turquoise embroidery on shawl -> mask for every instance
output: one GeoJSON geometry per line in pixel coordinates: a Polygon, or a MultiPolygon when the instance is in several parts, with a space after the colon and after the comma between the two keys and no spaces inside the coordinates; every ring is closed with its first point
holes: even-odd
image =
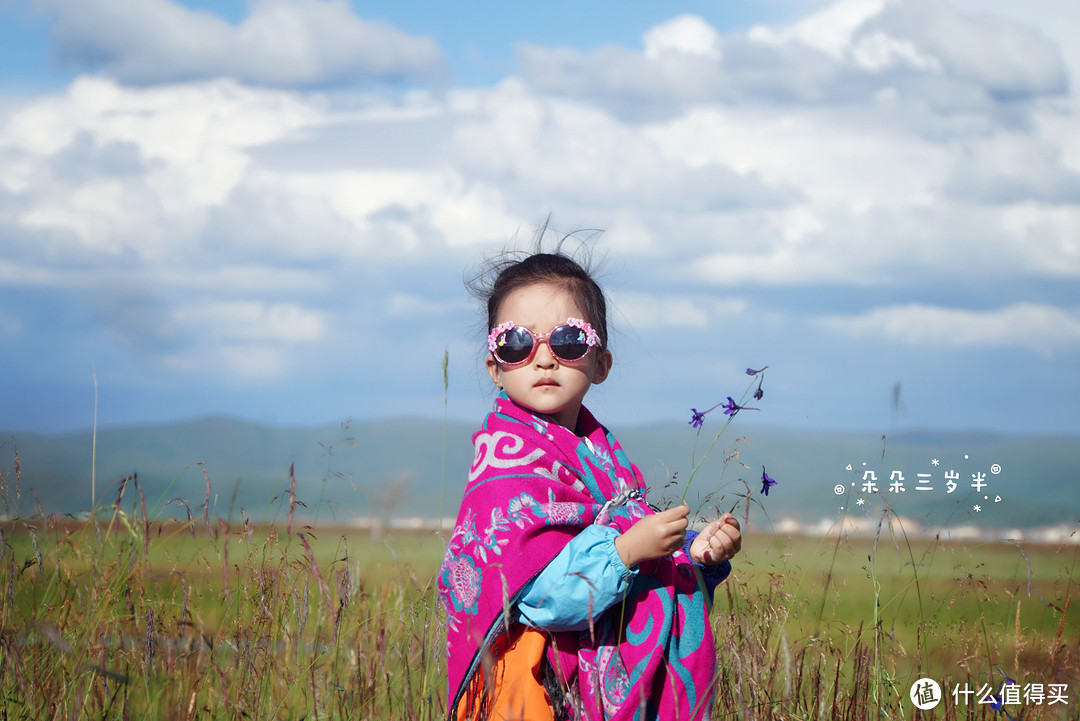
{"type": "MultiPolygon", "coordinates": [[[[497,412],[491,413],[491,415],[501,420],[512,423],[519,424],[524,423],[520,419],[513,417],[503,413],[497,412]]],[[[487,424],[485,421],[484,428],[487,431],[487,424]]]]}
{"type": "MultiPolygon", "coordinates": [[[[611,520],[620,519],[627,519],[631,524],[639,520],[640,516],[633,513],[625,505],[614,506],[614,505],[607,510],[611,520]]],[[[614,522],[608,522],[608,525],[618,528],[614,522]]]]}
{"type": "Polygon", "coordinates": [[[471,508],[464,513],[462,521],[459,525],[460,533],[460,544],[464,546],[474,542],[477,538],[475,531],[475,514],[471,508]]]}
{"type": "MultiPolygon", "coordinates": [[[[586,447],[602,468],[610,475],[614,470],[614,462],[609,452],[603,448],[598,448],[587,439],[584,439],[586,447]]],[[[609,436],[608,440],[609,444],[613,441],[609,436]]]]}
{"type": "MultiPolygon", "coordinates": [[[[659,590],[664,588],[663,584],[655,576],[640,574],[635,579],[628,597],[632,597],[637,595],[659,590]]],[[[655,618],[650,614],[643,629],[637,632],[632,631],[628,626],[625,630],[626,642],[634,646],[639,646],[647,643],[654,632],[655,618]]],[[[632,685],[636,684],[641,677],[649,663],[650,659],[647,654],[634,668],[628,670],[632,685]]],[[[661,620],[664,628],[670,629],[672,619],[668,618],[665,608],[665,618],[661,620]]]]}
{"type": "Polygon", "coordinates": [[[482,571],[468,555],[460,555],[444,566],[441,576],[444,587],[447,591],[455,610],[471,615],[477,613],[482,577],[482,571]]]}
{"type": "MultiPolygon", "coordinates": [[[[587,440],[583,438],[578,444],[575,450],[580,466],[587,471],[581,479],[591,495],[599,504],[608,500],[600,488],[594,475],[589,471],[591,465],[602,465],[602,460],[593,450],[587,440]],[[590,465],[589,461],[594,461],[590,465]]],[[[608,467],[605,471],[618,488],[618,479],[613,467],[608,467]]]]}
{"type": "Polygon", "coordinates": [[[487,563],[487,559],[485,549],[490,550],[497,555],[501,555],[502,549],[499,547],[508,544],[508,539],[504,538],[499,539],[500,534],[505,535],[505,531],[509,530],[509,522],[501,509],[496,507],[491,510],[491,524],[484,530],[483,547],[477,549],[478,554],[487,563]]]}
{"type": "Polygon", "coordinates": [[[498,475],[475,482],[472,487],[471,491],[474,491],[484,485],[495,481],[520,480],[522,474],[518,473],[510,473],[508,474],[498,475]]]}
{"type": "Polygon", "coordinates": [[[507,519],[516,525],[519,529],[523,529],[526,525],[534,522],[532,517],[524,510],[528,508],[531,513],[539,505],[535,499],[528,493],[522,493],[521,495],[510,500],[507,512],[507,519]]]}
{"type": "Polygon", "coordinates": [[[684,624],[678,634],[673,634],[667,656],[669,672],[675,673],[681,680],[692,708],[698,704],[699,694],[690,671],[684,664],[684,660],[698,651],[704,641],[704,626],[697,622],[698,618],[694,613],[694,608],[702,603],[701,592],[696,590],[692,595],[677,594],[678,605],[683,613],[684,624]]]}
{"type": "MultiPolygon", "coordinates": [[[[491,415],[501,420],[513,423],[529,425],[534,430],[541,435],[551,439],[548,422],[536,414],[532,414],[529,421],[525,421],[521,419],[496,411],[494,411],[491,415]]],[[[488,429],[488,420],[486,417],[483,427],[485,431],[488,429]]],[[[505,396],[505,392],[500,394],[500,398],[505,396]]]]}

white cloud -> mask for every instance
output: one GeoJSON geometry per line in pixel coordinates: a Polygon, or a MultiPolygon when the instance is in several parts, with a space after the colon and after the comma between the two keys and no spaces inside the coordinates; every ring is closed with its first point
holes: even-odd
{"type": "MultiPolygon", "coordinates": [[[[135,89],[104,79],[80,78],[63,93],[36,99],[12,114],[0,134],[0,187],[6,193],[0,217],[29,237],[19,267],[27,271],[57,255],[121,264],[158,281],[195,269],[236,268],[237,278],[279,274],[296,263],[418,261],[426,255],[497,246],[552,211],[558,224],[607,226],[615,255],[657,259],[656,273],[727,284],[900,283],[913,273],[949,274],[964,266],[1001,275],[1018,268],[1035,274],[1080,275],[1071,241],[1072,215],[1034,206],[1017,212],[1017,203],[1058,203],[1065,211],[1075,205],[1076,172],[1070,165],[1072,116],[1065,110],[1041,110],[1038,124],[1005,130],[988,123],[952,124],[945,135],[928,134],[900,99],[886,95],[844,105],[813,105],[790,112],[767,106],[704,101],[669,118],[630,123],[604,111],[604,97],[554,98],[517,79],[492,88],[399,98],[313,94],[250,87],[222,80],[135,89]],[[969,207],[971,199],[1003,206],[969,207]]],[[[807,30],[823,23],[849,39],[884,11],[875,2],[844,2],[771,39],[772,52],[844,57],[846,40],[829,40],[830,52],[806,49],[807,30]]],[[[674,56],[680,62],[714,62],[709,51],[718,36],[698,17],[680,16],[649,33],[649,56],[613,48],[636,63],[674,56]]],[[[312,268],[278,286],[293,292],[303,283],[318,284],[321,271],[312,268]]],[[[756,74],[753,67],[733,65],[726,69],[737,83],[756,74]]],[[[1014,26],[982,23],[981,43],[998,30],[1008,35],[1014,26]]]]}
{"type": "Polygon", "coordinates": [[[389,298],[386,304],[386,311],[390,316],[403,317],[436,318],[461,309],[465,306],[464,302],[458,303],[448,303],[441,299],[435,299],[408,293],[394,293],[389,298]]]}
{"type": "Polygon", "coordinates": [[[726,299],[704,298],[676,295],[627,291],[611,292],[611,312],[636,331],[655,330],[665,328],[707,328],[715,318],[746,312],[747,303],[740,299],[726,299]]]}
{"type": "Polygon", "coordinates": [[[834,316],[817,319],[817,324],[826,329],[858,338],[867,337],[879,338],[921,348],[1023,348],[1047,356],[1055,351],[1080,345],[1080,312],[1034,303],[1018,303],[998,309],[985,311],[941,307],[913,303],[879,308],[855,316],[834,316]]]}
{"type": "Polygon", "coordinates": [[[964,143],[956,158],[956,163],[945,191],[959,199],[985,203],[1008,204],[1032,200],[1043,203],[1064,204],[1080,202],[1080,172],[1063,165],[1061,148],[1048,141],[1013,132],[996,134],[989,137],[972,138],[964,143]]]}
{"type": "MultiPolygon", "coordinates": [[[[399,94],[281,89],[224,79],[135,87],[104,77],[80,77],[65,89],[25,101],[0,120],[0,287],[71,296],[95,309],[93,331],[140,351],[148,366],[207,373],[219,366],[268,378],[303,370],[300,353],[329,357],[328,348],[386,347],[382,325],[362,322],[385,311],[397,319],[459,311],[461,270],[529,231],[551,211],[556,228],[606,227],[596,246],[614,280],[636,279],[612,296],[631,327],[651,333],[666,326],[713,328],[718,319],[748,312],[760,320],[765,296],[786,287],[885,288],[900,309],[918,285],[961,286],[956,295],[996,282],[1009,309],[1037,299],[1049,318],[1053,302],[1072,303],[1066,283],[1080,278],[1077,110],[1055,97],[1052,53],[1040,55],[1041,41],[1009,23],[973,21],[967,54],[938,47],[931,30],[916,28],[891,2],[837,3],[804,23],[724,37],[695,16],[680,16],[647,32],[642,51],[611,46],[595,53],[536,47],[537,72],[490,87],[399,94]],[[964,64],[999,37],[1024,51],[980,72],[964,64]],[[737,286],[756,302],[711,298],[709,286],[737,286]],[[1026,86],[1010,101],[992,93],[1026,86]],[[362,340],[339,328],[362,325],[362,340]]],[[[837,328],[888,327],[893,315],[847,317],[837,328]]],[[[993,348],[989,330],[967,342],[993,348]]],[[[1013,345],[1039,346],[1021,331],[1013,345]]],[[[950,24],[971,19],[943,10],[950,24]]],[[[1015,314],[1039,328],[1035,312],[1015,314]]],[[[172,6],[150,3],[135,15],[172,6]]],[[[252,17],[272,6],[257,2],[252,17]]],[[[918,337],[910,328],[894,338],[918,337]]]]}
{"type": "MultiPolygon", "coordinates": [[[[956,11],[953,3],[936,0],[839,0],[784,28],[759,27],[751,31],[748,37],[775,46],[801,44],[826,54],[839,64],[850,63],[881,76],[880,84],[894,83],[898,70],[914,74],[908,81],[933,83],[948,78],[954,90],[979,89],[1007,103],[1026,97],[1064,93],[1068,82],[1062,52],[1067,43],[1054,43],[1031,25],[1041,20],[1037,13],[1002,8],[1002,14],[986,14],[986,2],[968,3],[965,12],[956,11]]],[[[936,97],[935,103],[945,102],[946,98],[936,97]]]]}
{"type": "Polygon", "coordinates": [[[839,0],[828,5],[787,26],[777,27],[755,26],[746,33],[751,40],[775,46],[781,46],[799,43],[822,52],[837,60],[841,60],[850,48],[852,40],[861,26],[873,17],[881,13],[888,0],[839,0]]]}
{"type": "Polygon", "coordinates": [[[45,268],[0,258],[0,285],[17,288],[35,286],[53,286],[60,285],[60,274],[45,268]]]}
{"type": "Polygon", "coordinates": [[[1053,278],[1080,278],[1080,208],[1075,204],[1065,207],[1049,207],[1036,203],[1025,203],[1011,206],[1002,213],[1002,225],[1025,245],[1024,264],[1019,267],[1034,274],[1053,278]]]}
{"type": "Polygon", "coordinates": [[[667,158],[692,168],[714,164],[731,167],[735,172],[754,175],[770,186],[790,187],[819,207],[846,207],[863,210],[875,207],[908,207],[934,201],[942,175],[950,168],[949,148],[938,141],[930,141],[891,123],[868,123],[864,109],[807,108],[794,113],[711,105],[693,109],[669,121],[653,123],[642,130],[667,158]]]}
{"type": "Polygon", "coordinates": [[[767,183],[754,172],[738,172],[720,162],[690,164],[667,157],[643,128],[621,122],[590,103],[548,98],[516,82],[507,82],[483,97],[477,112],[462,121],[454,137],[455,154],[463,170],[518,198],[517,210],[525,200],[533,207],[549,207],[554,201],[575,209],[653,208],[666,213],[697,213],[741,208],[785,205],[799,196],[793,187],[767,183]]]}
{"type": "Polygon", "coordinates": [[[1061,94],[1067,89],[1067,72],[1060,47],[1032,28],[1000,16],[985,14],[961,14],[941,0],[906,0],[887,4],[879,17],[868,20],[862,32],[884,32],[890,36],[905,39],[926,56],[935,60],[942,73],[980,88],[1005,103],[1032,96],[1061,94]]]}
{"type": "Polygon", "coordinates": [[[645,120],[679,114],[685,105],[707,103],[779,106],[865,104],[885,91],[938,115],[973,114],[1005,123],[1028,111],[1022,103],[1066,93],[1067,73],[1060,47],[1041,34],[1008,18],[961,14],[941,0],[840,0],[786,28],[761,27],[721,37],[701,19],[685,15],[651,29],[645,36],[643,52],[607,46],[589,53],[567,48],[521,47],[520,60],[530,83],[546,92],[593,100],[626,118],[645,120]]]}
{"type": "Polygon", "coordinates": [[[285,375],[287,371],[291,370],[289,362],[281,348],[271,345],[254,343],[229,345],[220,348],[217,352],[221,361],[234,376],[250,380],[279,378],[285,375]]]}
{"type": "Polygon", "coordinates": [[[383,23],[366,21],[356,16],[345,0],[253,0],[249,14],[236,26],[211,13],[187,8],[170,0],[78,0],[36,0],[36,8],[51,19],[55,49],[60,59],[81,68],[97,69],[123,82],[142,84],[228,77],[261,85],[304,86],[361,80],[435,80],[443,74],[444,59],[433,39],[408,35],[383,23]]]}
{"type": "Polygon", "coordinates": [[[644,50],[646,58],[656,58],[666,53],[680,53],[718,58],[720,53],[720,36],[712,26],[698,16],[686,13],[652,28],[643,37],[644,50]]]}
{"type": "Polygon", "coordinates": [[[190,374],[216,376],[224,371],[236,377],[250,376],[263,380],[295,371],[305,358],[310,365],[312,349],[324,347],[329,338],[331,312],[290,301],[227,298],[218,291],[213,297],[184,298],[161,293],[157,287],[96,288],[74,295],[91,308],[98,319],[100,332],[131,355],[144,360],[149,368],[158,368],[190,374]]]}
{"type": "Polygon", "coordinates": [[[182,351],[163,355],[160,362],[163,367],[174,372],[191,375],[210,374],[218,377],[225,376],[230,383],[253,383],[282,379],[295,369],[296,359],[279,346],[261,343],[239,343],[197,347],[188,346],[182,351]]]}
{"type": "Polygon", "coordinates": [[[288,344],[308,343],[322,339],[326,334],[327,319],[325,313],[305,308],[295,303],[275,303],[271,304],[255,301],[220,301],[209,303],[198,303],[179,307],[171,314],[174,320],[201,335],[238,341],[271,341],[288,344]]]}
{"type": "Polygon", "coordinates": [[[154,285],[168,290],[170,294],[178,289],[204,292],[226,289],[231,293],[246,295],[261,293],[269,289],[288,294],[317,287],[320,281],[318,272],[301,268],[276,268],[254,261],[236,264],[217,264],[213,267],[204,267],[195,272],[190,268],[178,266],[146,268],[136,271],[121,264],[104,265],[99,262],[82,265],[44,262],[40,257],[22,261],[0,258],[0,285],[15,288],[65,289],[90,290],[105,286],[121,287],[131,282],[133,275],[150,273],[154,285]]]}
{"type": "Polygon", "coordinates": [[[14,192],[31,193],[50,189],[54,183],[92,182],[97,177],[86,174],[74,179],[68,167],[83,149],[120,148],[139,162],[129,160],[125,181],[144,177],[156,186],[164,207],[219,203],[230,191],[249,164],[248,150],[295,133],[326,117],[326,110],[298,95],[274,90],[248,88],[228,80],[143,89],[125,88],[109,80],[83,77],[73,82],[63,93],[36,98],[11,114],[0,130],[0,151],[11,161],[0,165],[0,185],[14,192]]]}
{"type": "Polygon", "coordinates": [[[991,13],[998,16],[1015,20],[1036,30],[1046,37],[1053,40],[1065,56],[1073,79],[1080,76],[1080,48],[1075,41],[1075,29],[1080,26],[1080,5],[1070,0],[1027,0],[1021,3],[1010,0],[951,0],[952,4],[965,12],[986,14],[991,13]]]}
{"type": "MultiPolygon", "coordinates": [[[[968,349],[987,376],[1039,353],[1058,356],[1045,365],[1064,379],[1080,343],[1080,197],[1080,110],[1074,96],[1063,96],[1058,48],[1064,29],[1039,35],[1023,28],[1024,15],[1008,22],[908,0],[840,0],[801,22],[723,35],[699,17],[683,14],[644,32],[641,48],[523,48],[525,74],[488,87],[373,92],[351,78],[379,75],[342,36],[358,29],[342,2],[256,0],[238,25],[161,0],[67,3],[45,2],[67,50],[104,71],[38,97],[0,100],[0,284],[0,327],[18,330],[23,366],[43,378],[42,357],[66,372],[89,356],[117,383],[181,385],[223,398],[245,384],[316,397],[318,384],[350,383],[363,404],[390,409],[379,393],[401,389],[403,365],[436,367],[444,346],[468,365],[480,357],[483,336],[459,281],[486,253],[521,246],[550,211],[554,228],[606,228],[592,246],[612,301],[612,326],[627,329],[625,394],[605,383],[612,405],[670,397],[742,372],[708,344],[699,349],[705,364],[668,363],[671,327],[714,340],[737,333],[753,357],[789,357],[806,388],[842,367],[849,338],[884,341],[897,365],[924,371],[940,360],[934,349],[968,349]],[[320,37],[324,47],[285,71],[307,33],[320,37]],[[92,22],[94,13],[128,11],[113,23],[92,22]],[[256,68],[231,50],[255,46],[256,68]],[[270,42],[284,26],[298,33],[270,42]]],[[[377,51],[414,80],[436,67],[377,51]]],[[[458,371],[468,397],[485,376],[476,367],[458,371]]],[[[872,392],[862,377],[851,392],[872,392]]],[[[438,372],[430,385],[441,400],[438,372]]]]}
{"type": "Polygon", "coordinates": [[[780,216],[734,223],[716,229],[716,237],[734,239],[714,242],[714,250],[701,245],[699,252],[684,263],[681,275],[721,286],[840,286],[900,288],[927,283],[964,288],[976,283],[1014,284],[1018,278],[1080,278],[1080,253],[1071,233],[1076,223],[1076,212],[1054,212],[1044,207],[1026,206],[1024,211],[1004,211],[994,207],[941,203],[925,207],[875,208],[867,211],[817,207],[816,226],[805,234],[791,234],[780,216]]]}

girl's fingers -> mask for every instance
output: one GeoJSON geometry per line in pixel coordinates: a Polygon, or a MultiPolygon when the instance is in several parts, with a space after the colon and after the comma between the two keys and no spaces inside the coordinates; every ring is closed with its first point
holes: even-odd
{"type": "Polygon", "coordinates": [[[698,562],[703,561],[710,564],[712,560],[711,548],[712,538],[716,533],[720,523],[719,520],[710,523],[700,531],[691,548],[691,560],[698,562]],[[695,554],[698,558],[693,558],[695,554]]]}
{"type": "Polygon", "coordinates": [[[727,553],[727,558],[731,558],[741,550],[741,533],[737,525],[726,523],[721,526],[716,536],[722,539],[727,553]]]}
{"type": "Polygon", "coordinates": [[[720,521],[718,520],[710,523],[700,532],[700,536],[706,539],[711,539],[713,535],[717,533],[717,531],[720,526],[720,521]]]}
{"type": "Polygon", "coordinates": [[[681,546],[685,537],[685,532],[689,525],[689,521],[687,517],[690,511],[690,507],[684,504],[679,506],[669,509],[659,514],[667,525],[667,531],[673,538],[677,536],[678,540],[677,546],[681,546]]]}
{"type": "Polygon", "coordinates": [[[683,504],[654,514],[664,522],[677,522],[681,520],[686,520],[690,510],[689,505],[683,504]]]}
{"type": "Polygon", "coordinates": [[[732,558],[735,553],[735,548],[731,538],[721,533],[717,533],[711,540],[710,548],[713,558],[717,560],[726,560],[732,558]]]}
{"type": "Polygon", "coordinates": [[[700,553],[702,560],[707,563],[716,563],[733,558],[741,550],[741,533],[738,522],[731,514],[725,513],[718,519],[707,526],[700,534],[701,538],[706,542],[700,553]]]}

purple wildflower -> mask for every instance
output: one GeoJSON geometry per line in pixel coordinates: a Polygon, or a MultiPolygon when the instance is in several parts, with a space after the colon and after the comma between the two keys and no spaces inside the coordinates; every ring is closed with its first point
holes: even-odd
{"type": "Polygon", "coordinates": [[[761,400],[763,397],[763,392],[760,382],[758,387],[752,397],[756,400],[761,400]]]}
{"type": "Polygon", "coordinates": [[[756,370],[749,368],[746,369],[746,375],[753,376],[761,373],[769,367],[766,366],[759,370],[756,370]]]}
{"type": "Polygon", "coordinates": [[[1005,703],[1004,698],[1005,690],[1006,686],[1013,685],[1019,685],[1015,680],[1011,678],[998,666],[997,669],[1005,678],[998,695],[990,695],[990,706],[996,711],[1002,712],[1010,719],[1014,719],[1004,707],[1005,703]]]}
{"type": "Polygon", "coordinates": [[[777,482],[768,475],[764,466],[763,465],[762,480],[762,484],[761,493],[767,496],[771,487],[777,485],[777,482]]]}
{"type": "MultiPolygon", "coordinates": [[[[692,417],[688,424],[695,428],[701,428],[704,422],[704,416],[721,406],[723,404],[717,404],[712,407],[704,411],[699,411],[695,408],[691,409],[692,413],[692,417]]],[[[729,396],[729,402],[731,399],[729,396]]]]}
{"type": "Polygon", "coordinates": [[[734,401],[732,397],[728,396],[727,402],[722,405],[725,415],[733,415],[742,410],[758,410],[760,409],[741,406],[734,401]]]}
{"type": "Polygon", "coordinates": [[[989,706],[995,711],[1001,712],[1011,721],[1017,721],[1004,707],[1004,686],[1009,684],[1003,684],[1002,690],[997,696],[993,695],[989,695],[989,706]]]}

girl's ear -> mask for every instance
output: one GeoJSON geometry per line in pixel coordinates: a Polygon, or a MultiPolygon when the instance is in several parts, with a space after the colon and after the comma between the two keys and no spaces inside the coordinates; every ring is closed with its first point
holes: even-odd
{"type": "Polygon", "coordinates": [[[596,367],[592,382],[596,384],[602,383],[608,375],[611,369],[613,362],[613,356],[610,351],[606,350],[597,355],[596,367]]]}
{"type": "Polygon", "coordinates": [[[501,390],[502,386],[498,364],[493,357],[489,354],[486,359],[485,366],[488,371],[494,385],[501,390]]]}

